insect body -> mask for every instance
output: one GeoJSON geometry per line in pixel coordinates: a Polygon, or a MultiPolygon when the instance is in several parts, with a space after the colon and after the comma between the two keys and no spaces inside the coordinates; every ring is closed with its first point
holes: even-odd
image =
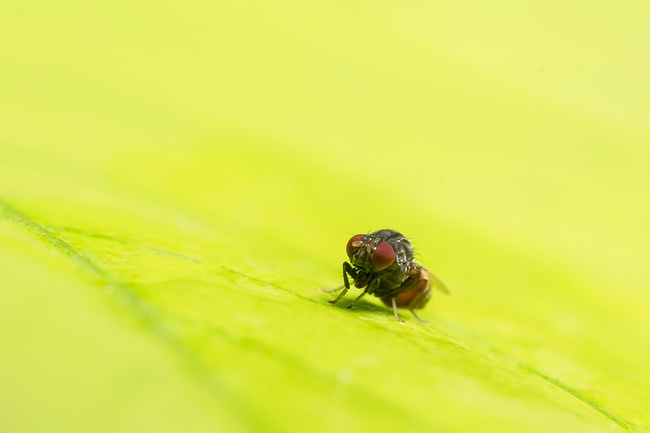
{"type": "Polygon", "coordinates": [[[359,234],[354,236],[348,241],[346,249],[350,262],[343,262],[343,273],[344,285],[334,290],[324,290],[328,292],[334,292],[343,289],[336,299],[328,303],[334,304],[340,300],[350,288],[348,275],[352,277],[355,287],[365,289],[346,309],[351,309],[354,304],[366,294],[370,294],[379,298],[388,306],[392,306],[396,320],[403,323],[397,312],[397,308],[407,308],[421,321],[413,309],[423,309],[431,296],[432,286],[448,293],[445,286],[435,276],[420,265],[413,262],[413,249],[409,241],[401,234],[393,230],[379,230],[367,235],[359,234]]]}

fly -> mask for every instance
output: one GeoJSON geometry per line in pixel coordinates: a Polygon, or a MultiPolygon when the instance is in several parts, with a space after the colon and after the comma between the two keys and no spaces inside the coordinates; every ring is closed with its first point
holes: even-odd
{"type": "Polygon", "coordinates": [[[443,283],[430,272],[419,264],[413,262],[414,255],[412,246],[408,239],[401,234],[393,230],[384,229],[366,235],[362,234],[355,235],[348,241],[346,249],[350,262],[343,262],[343,275],[344,285],[332,290],[320,290],[330,293],[343,289],[336,299],[327,302],[331,305],[336,304],[346,293],[350,288],[349,275],[352,279],[355,287],[364,290],[346,309],[351,309],[361,298],[367,294],[373,295],[381,299],[386,306],[392,306],[395,318],[400,324],[405,322],[399,318],[397,308],[404,308],[409,309],[417,319],[426,324],[413,310],[423,308],[428,302],[431,296],[432,288],[436,288],[444,292],[449,293],[443,283]]]}

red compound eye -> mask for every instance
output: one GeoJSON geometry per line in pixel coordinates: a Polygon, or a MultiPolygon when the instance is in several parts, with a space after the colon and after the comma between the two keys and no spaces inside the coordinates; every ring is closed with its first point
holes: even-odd
{"type": "Polygon", "coordinates": [[[395,254],[393,248],[389,244],[385,242],[381,242],[376,248],[372,256],[372,265],[375,270],[381,270],[389,266],[394,262],[395,258],[395,254]]]}
{"type": "Polygon", "coordinates": [[[362,234],[358,234],[354,236],[348,241],[346,248],[346,251],[349,258],[351,259],[353,254],[362,246],[361,241],[361,239],[366,236],[362,234]]]}

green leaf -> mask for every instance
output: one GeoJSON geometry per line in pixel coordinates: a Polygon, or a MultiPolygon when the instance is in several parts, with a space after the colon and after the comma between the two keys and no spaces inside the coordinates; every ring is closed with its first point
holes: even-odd
{"type": "Polygon", "coordinates": [[[174,3],[124,2],[81,4],[63,1],[0,5],[0,39],[0,346],[0,431],[148,431],[307,432],[413,431],[650,432],[650,335],[647,266],[650,250],[648,76],[650,64],[644,63],[650,9],[634,4],[601,5],[545,4],[544,9],[523,3],[496,10],[480,4],[334,2],[174,3]],[[443,281],[452,294],[437,293],[421,314],[427,327],[402,310],[403,326],[379,300],[366,296],[350,312],[317,289],[340,286],[345,244],[351,235],[389,227],[407,234],[415,245],[417,260],[443,281]]]}

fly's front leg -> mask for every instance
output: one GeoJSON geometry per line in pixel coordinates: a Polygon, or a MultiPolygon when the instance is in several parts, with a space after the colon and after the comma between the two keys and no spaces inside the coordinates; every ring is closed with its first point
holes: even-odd
{"type": "Polygon", "coordinates": [[[372,294],[375,291],[379,284],[379,279],[374,279],[376,280],[371,281],[369,285],[367,287],[351,304],[346,307],[346,309],[350,310],[362,297],[366,295],[366,293],[372,294]]]}
{"type": "Polygon", "coordinates": [[[357,276],[357,272],[354,269],[348,262],[343,262],[343,269],[344,287],[342,291],[337,298],[331,301],[328,301],[328,304],[332,305],[337,303],[346,293],[350,288],[349,280],[348,277],[348,273],[355,280],[357,276]]]}
{"type": "Polygon", "coordinates": [[[346,291],[350,289],[349,279],[348,278],[348,274],[354,279],[352,280],[356,280],[357,276],[357,271],[347,262],[343,262],[343,273],[344,283],[345,289],[346,291]]]}
{"type": "Polygon", "coordinates": [[[333,289],[324,289],[321,287],[319,287],[319,291],[326,293],[334,293],[339,291],[344,288],[344,284],[340,286],[333,289]]]}

